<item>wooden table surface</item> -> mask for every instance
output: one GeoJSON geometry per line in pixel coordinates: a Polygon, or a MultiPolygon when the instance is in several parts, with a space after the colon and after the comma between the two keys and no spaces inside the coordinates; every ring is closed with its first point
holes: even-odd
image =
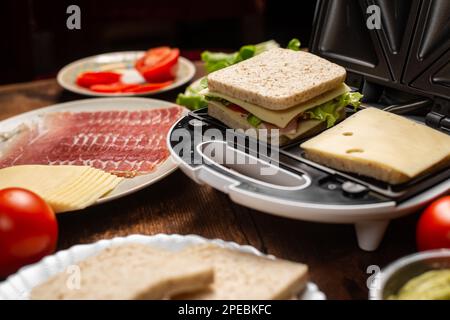
{"type": "MultiPolygon", "coordinates": [[[[310,268],[310,277],[330,299],[368,299],[367,279],[371,275],[366,272],[369,265],[384,266],[391,261],[415,251],[415,226],[418,214],[392,221],[378,250],[374,252],[365,252],[358,248],[353,226],[305,222],[276,217],[240,206],[231,202],[228,196],[208,186],[201,186],[192,181],[179,170],[165,179],[137,193],[115,201],[77,212],[58,215],[59,233],[58,249],[64,249],[77,244],[133,234],[153,235],[158,233],[177,234],[197,234],[207,238],[219,238],[253,246],[262,251],[283,258],[308,264],[310,268]]],[[[87,98],[63,90],[54,79],[18,84],[0,86],[0,120],[34,109],[62,102],[87,98]]],[[[174,101],[178,91],[155,96],[160,99],[174,101]]],[[[197,78],[203,73],[201,65],[197,63],[197,78]]]]}

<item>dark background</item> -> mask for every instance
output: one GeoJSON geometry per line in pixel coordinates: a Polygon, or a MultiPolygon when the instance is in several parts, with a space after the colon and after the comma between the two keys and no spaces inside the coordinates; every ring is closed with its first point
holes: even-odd
{"type": "Polygon", "coordinates": [[[144,49],[160,45],[168,45],[180,48],[183,55],[191,59],[199,59],[200,52],[205,49],[222,50],[234,50],[245,44],[257,43],[272,38],[284,45],[293,37],[299,38],[304,46],[308,45],[316,1],[244,0],[226,0],[222,1],[202,0],[193,1],[173,0],[129,0],[123,1],[101,0],[57,1],[35,0],[0,0],[0,56],[0,83],[11,83],[53,77],[62,66],[76,59],[99,53],[126,50],[144,49]],[[81,7],[81,30],[68,30],[66,26],[67,7],[73,3],[81,7]]]}

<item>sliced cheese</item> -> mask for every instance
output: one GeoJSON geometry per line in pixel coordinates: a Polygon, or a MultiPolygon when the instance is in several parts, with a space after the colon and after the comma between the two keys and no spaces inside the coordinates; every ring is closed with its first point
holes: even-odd
{"type": "Polygon", "coordinates": [[[33,191],[42,197],[53,209],[56,213],[82,209],[93,204],[100,198],[112,190],[119,184],[122,179],[104,171],[87,166],[77,166],[63,165],[59,166],[39,165],[21,165],[0,169],[0,189],[11,187],[21,187],[33,191]]]}
{"type": "Polygon", "coordinates": [[[65,166],[55,166],[53,167],[41,165],[21,165],[0,169],[0,189],[11,187],[23,187],[41,195],[49,196],[57,190],[65,181],[74,181],[79,177],[89,173],[91,168],[86,166],[75,166],[70,169],[66,169],[65,166]]]}
{"type": "Polygon", "coordinates": [[[68,203],[74,206],[86,207],[94,202],[99,198],[109,191],[110,191],[110,185],[115,182],[116,176],[112,175],[106,176],[108,175],[104,175],[100,177],[92,187],[88,188],[82,193],[78,196],[68,199],[68,203]]]}
{"type": "Polygon", "coordinates": [[[49,200],[55,199],[62,199],[66,198],[71,195],[76,194],[80,191],[86,189],[85,181],[96,181],[97,178],[102,175],[102,171],[93,169],[95,168],[88,167],[87,171],[75,179],[67,183],[64,188],[60,188],[56,190],[54,189],[48,194],[49,200]]]}
{"type": "MultiPolygon", "coordinates": [[[[303,120],[298,122],[298,124],[297,131],[293,133],[287,134],[284,135],[291,140],[292,140],[296,139],[310,132],[315,129],[319,126],[322,125],[324,130],[326,127],[326,122],[320,120],[310,119],[306,119],[308,120],[303,120]]],[[[339,116],[340,117],[336,120],[339,121],[345,118],[346,114],[346,113],[345,109],[343,109],[338,112],[340,112],[339,116]]]]}
{"type": "Polygon", "coordinates": [[[303,143],[301,147],[306,151],[306,157],[314,161],[339,170],[360,174],[393,184],[399,184],[421,175],[450,165],[450,139],[448,135],[400,116],[374,108],[369,108],[359,112],[332,128],[303,143]]]}
{"type": "Polygon", "coordinates": [[[264,121],[275,125],[281,128],[285,128],[291,120],[295,118],[304,112],[314,107],[329,101],[351,90],[344,82],[339,87],[316,97],[306,102],[285,110],[270,110],[257,105],[253,104],[216,92],[209,91],[208,89],[201,91],[203,95],[221,98],[233,103],[241,107],[264,121]]]}
{"type": "MultiPolygon", "coordinates": [[[[208,109],[209,114],[214,115],[218,115],[220,114],[213,109],[216,108],[220,111],[221,115],[220,115],[218,120],[223,122],[227,125],[235,129],[241,129],[245,130],[253,128],[248,122],[245,116],[228,108],[223,104],[217,101],[210,101],[208,105],[208,109]]],[[[308,120],[303,120],[298,122],[297,130],[295,132],[281,135],[285,136],[291,140],[295,139],[300,137],[311,130],[312,130],[323,124],[323,121],[310,119],[308,120]]],[[[260,129],[266,128],[262,124],[259,128],[260,129]]]]}
{"type": "Polygon", "coordinates": [[[113,175],[106,175],[103,171],[92,168],[95,171],[93,176],[91,177],[89,181],[95,181],[95,183],[91,185],[86,185],[85,180],[80,180],[78,184],[78,188],[73,189],[72,191],[66,192],[59,196],[60,199],[64,199],[68,203],[75,203],[84,201],[85,196],[86,198],[90,193],[101,185],[108,177],[113,175]]]}

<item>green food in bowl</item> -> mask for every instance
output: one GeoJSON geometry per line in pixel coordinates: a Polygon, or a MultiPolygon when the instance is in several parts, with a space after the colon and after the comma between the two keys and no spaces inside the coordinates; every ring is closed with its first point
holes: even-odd
{"type": "Polygon", "coordinates": [[[394,300],[450,300],[450,269],[443,269],[437,270],[428,271],[411,279],[404,285],[401,288],[397,294],[389,296],[389,299],[394,300]]]}

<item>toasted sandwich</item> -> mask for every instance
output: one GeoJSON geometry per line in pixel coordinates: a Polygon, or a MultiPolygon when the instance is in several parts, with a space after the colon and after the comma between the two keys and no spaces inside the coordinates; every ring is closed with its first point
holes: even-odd
{"type": "Polygon", "coordinates": [[[351,93],[349,87],[344,82],[346,75],[346,70],[342,67],[310,53],[286,49],[276,48],[234,65],[209,74],[207,79],[209,87],[202,92],[208,100],[208,114],[233,129],[267,129],[269,141],[274,131],[280,139],[279,143],[284,144],[310,136],[314,135],[345,118],[345,106],[350,105],[357,106],[362,95],[358,93],[351,93]]]}

